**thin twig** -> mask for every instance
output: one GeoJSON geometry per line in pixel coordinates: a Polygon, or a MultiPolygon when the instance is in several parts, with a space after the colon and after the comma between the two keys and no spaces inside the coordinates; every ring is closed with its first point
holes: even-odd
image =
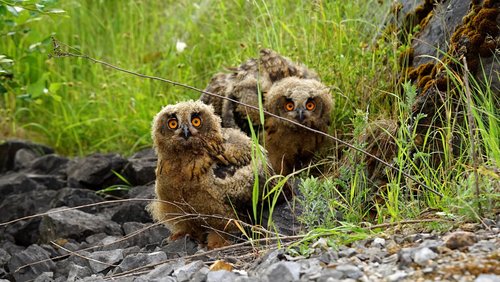
{"type": "MultiPolygon", "coordinates": [[[[259,111],[259,107],[251,105],[232,99],[228,97],[205,91],[189,85],[166,79],[154,76],[146,75],[118,67],[111,64],[91,57],[85,54],[77,54],[61,51],[61,44],[70,48],[72,47],[58,41],[53,36],[52,38],[54,48],[52,56],[57,58],[64,57],[74,57],[86,59],[92,62],[103,65],[116,70],[140,77],[165,82],[173,85],[178,86],[215,97],[233,102],[254,110],[259,111]]],[[[414,177],[376,156],[364,150],[326,133],[309,127],[292,120],[273,114],[267,111],[263,110],[264,113],[269,116],[283,121],[291,123],[299,127],[326,137],[364,154],[376,160],[386,166],[400,173],[431,192],[443,198],[443,194],[428,186],[414,177]]]]}

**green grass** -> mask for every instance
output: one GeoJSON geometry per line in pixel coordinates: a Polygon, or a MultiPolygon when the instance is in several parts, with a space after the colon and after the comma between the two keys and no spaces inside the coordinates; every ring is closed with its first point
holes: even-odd
{"type": "MultiPolygon", "coordinates": [[[[157,81],[148,80],[113,70],[87,60],[74,58],[48,58],[51,48],[50,35],[90,56],[139,73],[166,78],[203,89],[215,73],[258,55],[259,47],[271,48],[316,70],[325,84],[331,87],[334,99],[331,132],[345,140],[362,133],[368,121],[378,118],[392,118],[407,126],[415,90],[407,85],[400,95],[394,84],[398,77],[398,55],[405,49],[396,43],[397,34],[391,34],[385,39],[378,38],[392,1],[361,0],[345,1],[217,1],[203,0],[195,4],[191,1],[148,1],[126,0],[86,1],[66,0],[28,1],[17,3],[36,11],[23,11],[16,15],[5,8],[10,1],[0,0],[0,139],[27,137],[55,148],[58,153],[66,155],[83,155],[93,152],[119,152],[128,156],[142,148],[151,147],[150,128],[152,118],[163,105],[186,99],[198,99],[199,93],[157,81]],[[176,50],[176,41],[186,42],[187,47],[182,53],[176,50]],[[34,2],[45,5],[44,14],[35,10],[34,2]]],[[[467,126],[458,128],[451,116],[446,117],[443,128],[424,136],[428,143],[433,135],[444,145],[444,162],[438,167],[432,166],[430,154],[424,148],[415,152],[414,131],[406,126],[401,127],[395,138],[399,149],[395,162],[398,167],[445,196],[440,198],[426,190],[416,195],[407,191],[422,189],[399,173],[391,172],[387,189],[382,195],[386,200],[384,204],[376,205],[375,222],[418,217],[420,212],[430,208],[473,219],[477,218],[477,203],[481,202],[485,208],[498,208],[498,178],[500,129],[497,99],[490,89],[471,79],[471,86],[475,99],[470,113],[475,119],[474,136],[470,136],[467,126]],[[470,149],[470,138],[476,138],[476,147],[481,161],[478,165],[482,195],[477,198],[470,149]],[[463,136],[463,149],[460,155],[453,155],[449,146],[452,135],[463,136]]],[[[305,220],[311,228],[337,226],[335,220],[357,223],[366,220],[371,207],[365,204],[373,191],[367,182],[363,164],[347,168],[333,160],[332,165],[341,173],[322,179],[307,179],[303,187],[307,201],[305,220]]],[[[463,82],[456,80],[458,91],[464,91],[463,82]]]]}

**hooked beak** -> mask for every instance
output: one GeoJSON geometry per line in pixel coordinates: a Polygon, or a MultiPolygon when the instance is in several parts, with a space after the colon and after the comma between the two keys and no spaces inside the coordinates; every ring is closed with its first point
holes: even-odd
{"type": "Polygon", "coordinates": [[[304,109],[300,108],[297,108],[296,110],[298,114],[298,120],[301,122],[303,122],[305,117],[304,114],[304,109]]]}
{"type": "Polygon", "coordinates": [[[182,125],[181,127],[183,134],[182,138],[183,137],[186,140],[192,135],[187,125],[182,125]]]}

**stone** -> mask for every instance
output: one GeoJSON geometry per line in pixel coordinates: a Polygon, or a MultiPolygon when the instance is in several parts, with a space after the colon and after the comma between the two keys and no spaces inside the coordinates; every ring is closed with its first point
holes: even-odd
{"type": "MultiPolygon", "coordinates": [[[[41,189],[44,187],[31,179],[27,177],[25,173],[15,172],[11,172],[0,176],[0,194],[4,197],[13,194],[20,194],[41,189]]],[[[3,199],[2,202],[6,202],[3,199]]]]}
{"type": "Polygon", "coordinates": [[[44,272],[35,279],[34,282],[53,282],[54,273],[52,272],[44,272]]]}
{"type": "Polygon", "coordinates": [[[130,255],[124,258],[122,262],[118,266],[113,273],[119,273],[144,266],[155,264],[157,264],[168,259],[164,252],[158,251],[160,252],[154,252],[146,254],[147,253],[139,253],[130,255]]]}
{"type": "Polygon", "coordinates": [[[33,280],[40,275],[45,272],[51,272],[54,270],[55,266],[54,262],[48,258],[50,258],[49,253],[38,245],[32,245],[24,250],[18,253],[13,254],[9,262],[8,263],[8,267],[16,281],[22,281],[33,280]],[[18,268],[23,267],[20,269],[18,268]]]}
{"type": "Polygon", "coordinates": [[[44,215],[40,224],[40,239],[44,242],[49,242],[61,238],[71,238],[81,242],[87,236],[98,233],[103,232],[109,235],[122,235],[121,228],[118,224],[99,215],[94,215],[65,207],[62,207],[50,210],[48,214],[44,215]]]}
{"type": "Polygon", "coordinates": [[[43,155],[55,152],[50,148],[44,145],[32,143],[27,141],[13,140],[9,140],[0,144],[0,174],[10,170],[14,170],[14,164],[15,156],[18,151],[22,149],[28,149],[40,156],[43,155]]]}
{"type": "Polygon", "coordinates": [[[183,238],[181,238],[177,240],[170,242],[166,246],[162,247],[162,251],[163,251],[167,254],[168,258],[174,258],[195,254],[198,250],[198,244],[193,238],[186,236],[183,238]]]}
{"type": "Polygon", "coordinates": [[[209,268],[205,266],[206,267],[201,268],[199,271],[194,274],[190,281],[191,282],[206,282],[207,280],[208,272],[209,274],[210,270],[209,268]]]}
{"type": "Polygon", "coordinates": [[[134,222],[149,223],[153,221],[150,215],[146,210],[146,203],[144,202],[130,201],[132,202],[123,203],[118,207],[115,210],[111,218],[114,221],[121,224],[127,222],[134,222]]]}
{"type": "Polygon", "coordinates": [[[157,161],[156,157],[152,158],[129,158],[128,163],[125,167],[125,174],[130,182],[134,185],[144,185],[155,181],[156,177],[155,173],[157,161]]]}
{"type": "Polygon", "coordinates": [[[110,251],[98,251],[94,252],[89,255],[90,260],[89,261],[90,268],[92,269],[93,273],[98,273],[103,271],[111,267],[112,268],[116,267],[118,262],[123,259],[123,249],[117,249],[110,251]]]}
{"type": "Polygon", "coordinates": [[[67,279],[68,282],[73,282],[78,281],[78,280],[91,275],[92,273],[91,269],[88,267],[77,265],[72,263],[69,269],[70,269],[69,272],[67,279]]]}
{"type": "Polygon", "coordinates": [[[68,176],[68,184],[70,187],[83,188],[87,188],[95,190],[106,188],[113,185],[125,184],[114,172],[123,175],[123,170],[127,162],[127,160],[117,154],[94,154],[85,158],[72,161],[68,166],[67,172],[68,176]]]}
{"type": "Polygon", "coordinates": [[[444,237],[444,245],[450,249],[454,250],[457,249],[463,249],[472,245],[476,243],[477,242],[477,238],[475,234],[471,232],[460,231],[456,231],[451,233],[444,237]]]}
{"type": "Polygon", "coordinates": [[[343,250],[340,250],[338,253],[339,257],[346,257],[348,258],[353,256],[357,254],[357,253],[356,249],[352,248],[347,248],[343,250]]]}
{"type": "MultiPolygon", "coordinates": [[[[76,207],[98,203],[103,201],[104,199],[96,194],[94,191],[88,189],[74,188],[70,188],[66,187],[68,188],[63,188],[57,191],[57,195],[51,200],[50,205],[51,207],[55,208],[63,206],[70,207],[76,207]]],[[[78,210],[88,213],[97,213],[103,209],[103,205],[95,205],[92,206],[81,208],[78,210]]]]}
{"type": "Polygon", "coordinates": [[[381,248],[385,247],[386,242],[384,238],[374,238],[371,244],[371,247],[377,248],[381,248]]]}
{"type": "Polygon", "coordinates": [[[473,281],[476,282],[500,282],[500,277],[499,275],[491,274],[481,274],[473,281]]]}
{"type": "Polygon", "coordinates": [[[24,217],[46,211],[50,209],[50,200],[56,196],[57,192],[55,191],[42,189],[40,190],[27,191],[24,193],[18,194],[14,194],[6,196],[0,204],[0,208],[3,212],[0,213],[0,222],[3,222],[24,217]]]}
{"type": "Polygon", "coordinates": [[[353,279],[358,279],[362,277],[363,275],[363,273],[357,266],[348,264],[344,264],[336,267],[335,270],[342,272],[344,277],[350,278],[353,279]]]}
{"type": "MultiPolygon", "coordinates": [[[[159,246],[165,238],[166,238],[170,235],[170,231],[166,227],[162,225],[155,225],[153,226],[146,224],[135,222],[127,222],[123,224],[123,229],[130,245],[140,246],[141,248],[149,246],[159,246]]],[[[164,249],[162,251],[166,252],[164,249]]]]}
{"type": "Polygon", "coordinates": [[[403,271],[396,271],[396,272],[392,274],[387,277],[387,280],[391,282],[403,281],[407,276],[408,278],[408,273],[403,271]]]}
{"type": "Polygon", "coordinates": [[[14,160],[14,167],[13,169],[17,171],[23,169],[27,168],[32,161],[38,157],[38,154],[31,150],[32,149],[22,148],[15,153],[14,160]]]}
{"type": "Polygon", "coordinates": [[[11,258],[11,256],[5,249],[1,248],[0,249],[0,267],[5,265],[11,258]]]}
{"type": "Polygon", "coordinates": [[[141,278],[145,279],[146,281],[177,281],[170,275],[172,275],[175,269],[179,269],[181,267],[185,266],[185,261],[182,259],[176,260],[178,261],[162,264],[158,266],[157,266],[151,271],[145,275],[141,276],[141,278]],[[168,279],[166,280],[161,280],[163,279],[168,279]],[[169,278],[173,279],[169,280],[169,278]]]}
{"type": "Polygon", "coordinates": [[[189,281],[193,275],[205,266],[203,262],[199,260],[198,260],[187,264],[174,270],[173,276],[176,277],[179,282],[185,281],[189,281]]]}
{"type": "Polygon", "coordinates": [[[65,187],[67,183],[65,177],[58,175],[36,174],[38,173],[26,173],[25,176],[32,180],[41,186],[47,189],[54,190],[58,190],[61,188],[65,187]]]}
{"type": "Polygon", "coordinates": [[[238,276],[236,273],[224,270],[220,270],[216,271],[212,271],[208,272],[206,279],[206,282],[231,282],[235,280],[238,276]]]}
{"type": "Polygon", "coordinates": [[[30,172],[49,175],[62,175],[66,177],[66,170],[68,165],[70,161],[68,158],[54,154],[48,154],[32,160],[28,166],[30,172]]]}
{"type": "Polygon", "coordinates": [[[429,248],[427,247],[423,247],[425,248],[420,248],[414,252],[413,257],[413,261],[418,264],[422,266],[424,266],[428,264],[429,262],[430,261],[437,257],[437,254],[429,248]]]}
{"type": "Polygon", "coordinates": [[[279,262],[272,265],[263,273],[263,277],[269,281],[294,281],[300,279],[300,264],[296,262],[279,262]]]}

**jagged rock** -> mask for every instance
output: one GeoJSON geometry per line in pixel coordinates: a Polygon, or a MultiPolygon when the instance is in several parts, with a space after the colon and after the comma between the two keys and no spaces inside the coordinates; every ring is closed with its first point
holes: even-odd
{"type": "Polygon", "coordinates": [[[85,158],[72,161],[68,166],[67,172],[68,176],[68,183],[70,187],[86,188],[93,189],[102,189],[114,185],[125,184],[114,172],[123,175],[123,170],[127,162],[127,160],[117,154],[94,154],[85,158]]]}
{"type": "Polygon", "coordinates": [[[49,210],[49,214],[43,216],[40,226],[40,239],[44,242],[48,242],[60,238],[71,238],[80,241],[92,234],[103,232],[110,235],[122,235],[120,226],[116,223],[99,215],[93,215],[77,210],[64,210],[68,207],[62,207],[60,208],[49,210]]]}
{"type": "Polygon", "coordinates": [[[336,271],[342,272],[344,277],[354,279],[358,279],[362,277],[363,275],[363,273],[357,266],[348,264],[343,264],[345,265],[340,265],[335,268],[336,271]]]}
{"type": "MultiPolygon", "coordinates": [[[[230,282],[234,281],[238,278],[239,274],[238,276],[236,273],[224,270],[219,270],[217,271],[210,271],[206,276],[206,282],[230,282]]],[[[279,281],[283,281],[285,280],[281,280],[279,281]]]]}
{"type": "Polygon", "coordinates": [[[0,267],[4,266],[9,260],[10,260],[11,256],[7,251],[2,248],[0,248],[0,267]]]}
{"type": "Polygon", "coordinates": [[[153,149],[145,149],[135,154],[128,159],[128,163],[125,169],[125,173],[129,181],[135,185],[144,185],[155,181],[155,173],[157,158],[155,154],[153,149]]]}
{"type": "Polygon", "coordinates": [[[148,253],[149,254],[143,253],[139,253],[130,255],[124,258],[122,262],[118,266],[113,273],[119,273],[123,272],[143,266],[155,264],[159,263],[168,259],[165,253],[161,251],[158,252],[148,253]]]}
{"type": "Polygon", "coordinates": [[[296,262],[279,262],[272,265],[263,273],[263,277],[265,281],[273,282],[274,281],[295,281],[299,279],[300,275],[300,264],[296,262]]]}
{"type": "Polygon", "coordinates": [[[39,155],[30,149],[24,148],[22,148],[15,153],[14,160],[14,165],[13,170],[20,170],[25,168],[28,167],[31,162],[39,156],[39,155]]]}
{"type": "MultiPolygon", "coordinates": [[[[130,243],[128,244],[142,247],[140,248],[151,246],[159,246],[165,238],[166,238],[170,235],[170,231],[166,227],[162,225],[157,225],[153,227],[149,225],[141,223],[135,222],[127,222],[123,224],[123,229],[127,237],[130,237],[126,240],[130,243]]],[[[183,249],[179,249],[180,252],[183,249]]]]}
{"type": "Polygon", "coordinates": [[[145,223],[152,222],[152,218],[145,208],[146,204],[145,202],[136,202],[132,201],[130,202],[121,204],[120,206],[116,208],[114,213],[111,218],[114,221],[121,224],[127,222],[138,222],[145,223]]]}
{"type": "Polygon", "coordinates": [[[6,196],[0,204],[0,208],[3,212],[0,213],[0,222],[3,222],[24,217],[30,215],[34,215],[40,212],[44,212],[50,209],[50,200],[56,196],[57,192],[55,191],[41,189],[43,190],[35,190],[20,194],[14,194],[6,196]]]}
{"type": "Polygon", "coordinates": [[[0,175],[0,194],[4,197],[11,194],[19,194],[44,188],[44,187],[31,179],[24,173],[14,172],[0,175]]]}
{"type": "Polygon", "coordinates": [[[204,267],[204,263],[203,262],[198,260],[199,261],[194,261],[190,263],[178,268],[174,270],[173,276],[176,277],[179,282],[185,281],[189,281],[194,274],[202,268],[204,267]]]}
{"type": "Polygon", "coordinates": [[[175,269],[179,269],[181,267],[185,266],[185,261],[182,259],[180,259],[174,262],[162,264],[156,267],[156,268],[145,275],[141,276],[140,278],[144,279],[147,281],[176,281],[176,279],[171,276],[173,273],[175,269]]]}
{"type": "Polygon", "coordinates": [[[54,190],[58,190],[61,188],[65,187],[67,183],[66,179],[63,176],[59,175],[51,175],[32,173],[26,173],[25,176],[32,180],[43,187],[47,189],[54,190]]]}
{"type": "Polygon", "coordinates": [[[83,266],[77,265],[72,263],[70,266],[69,275],[68,273],[67,280],[69,282],[73,282],[88,276],[92,275],[92,272],[90,268],[83,266]]]}
{"type": "Polygon", "coordinates": [[[477,238],[475,234],[471,232],[457,231],[447,235],[444,239],[444,242],[445,246],[453,250],[456,249],[462,249],[470,246],[476,243],[477,242],[477,238]]]}
{"type": "Polygon", "coordinates": [[[115,249],[117,250],[105,251],[98,251],[94,252],[89,255],[90,260],[89,261],[90,268],[92,269],[93,273],[98,273],[103,271],[111,267],[114,268],[123,258],[123,249],[115,249]]]}
{"type": "Polygon", "coordinates": [[[45,272],[50,272],[54,270],[55,264],[50,260],[46,260],[50,258],[49,253],[39,246],[37,245],[31,245],[25,250],[15,254],[13,254],[8,264],[9,269],[13,275],[16,281],[22,281],[33,280],[45,272]],[[24,266],[35,262],[39,262],[25,267],[24,266]],[[17,271],[20,267],[24,267],[18,271],[17,271]]]}
{"type": "MultiPolygon", "coordinates": [[[[76,188],[64,188],[60,189],[50,203],[50,206],[53,208],[64,206],[71,207],[76,207],[91,204],[102,202],[103,198],[97,195],[94,191],[86,189],[76,188]]],[[[95,213],[102,210],[103,206],[97,205],[95,206],[91,206],[79,209],[80,210],[89,213],[95,213]]]]}
{"type": "Polygon", "coordinates": [[[6,171],[14,169],[14,164],[15,156],[18,150],[25,149],[31,150],[34,153],[39,156],[55,152],[50,148],[40,144],[36,144],[26,141],[13,140],[9,140],[0,144],[0,174],[6,171]]]}
{"type": "Polygon", "coordinates": [[[62,175],[66,176],[66,170],[68,165],[70,161],[68,158],[54,154],[48,154],[35,159],[29,163],[28,167],[29,171],[41,174],[52,175],[62,175]]]}
{"type": "Polygon", "coordinates": [[[162,251],[164,251],[170,259],[195,254],[198,250],[198,245],[196,241],[195,241],[191,238],[186,236],[186,237],[173,241],[166,245],[167,246],[162,247],[162,251]]]}
{"type": "Polygon", "coordinates": [[[413,257],[414,262],[422,266],[427,265],[429,261],[437,257],[437,254],[427,247],[423,247],[425,248],[420,248],[414,252],[413,257]]]}

